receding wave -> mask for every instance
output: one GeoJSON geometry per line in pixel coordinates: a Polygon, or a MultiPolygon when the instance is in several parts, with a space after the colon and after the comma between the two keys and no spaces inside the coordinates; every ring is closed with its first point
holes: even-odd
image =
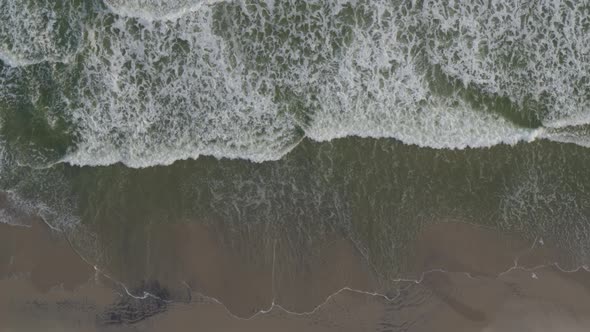
{"type": "MultiPolygon", "coordinates": [[[[542,138],[585,145],[585,132],[576,131],[577,139],[566,133],[570,125],[584,123],[590,109],[590,6],[582,2],[566,1],[511,2],[507,1],[395,1],[375,0],[353,1],[214,1],[107,0],[93,2],[85,14],[75,15],[75,1],[64,1],[60,8],[44,3],[10,1],[3,5],[15,13],[13,17],[30,29],[19,29],[9,22],[0,23],[1,48],[37,64],[33,68],[10,73],[10,89],[2,89],[5,110],[25,100],[32,113],[47,116],[48,128],[68,137],[55,142],[67,146],[60,148],[43,146],[44,150],[62,151],[54,160],[80,165],[102,165],[120,162],[133,167],[142,167],[206,155],[262,161],[279,159],[305,137],[320,141],[349,136],[394,138],[409,144],[435,148],[486,147],[502,143],[510,144],[542,138]],[[76,59],[58,68],[42,60],[68,54],[75,48],[76,59]],[[53,33],[45,16],[53,11],[58,19],[60,34],[53,33]]],[[[5,64],[18,67],[23,63],[4,59],[5,64]]]]}

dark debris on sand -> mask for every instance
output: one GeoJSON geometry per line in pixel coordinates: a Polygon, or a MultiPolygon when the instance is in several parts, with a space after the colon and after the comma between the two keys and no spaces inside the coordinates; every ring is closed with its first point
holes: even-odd
{"type": "Polygon", "coordinates": [[[137,298],[127,295],[109,307],[103,312],[96,317],[99,324],[105,325],[134,324],[162,312],[166,311],[169,301],[170,295],[167,289],[163,288],[158,281],[143,281],[140,286],[133,290],[132,294],[150,294],[141,298],[137,298]]]}

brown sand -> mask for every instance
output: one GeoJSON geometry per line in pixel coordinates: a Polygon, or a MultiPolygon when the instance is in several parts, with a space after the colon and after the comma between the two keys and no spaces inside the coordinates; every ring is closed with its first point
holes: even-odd
{"type": "Polygon", "coordinates": [[[461,222],[444,222],[427,226],[418,237],[415,246],[414,269],[413,267],[414,277],[418,277],[421,272],[436,269],[442,269],[452,272],[468,272],[475,276],[495,276],[499,273],[508,269],[514,265],[514,259],[518,258],[519,263],[528,266],[535,266],[549,263],[554,261],[555,255],[552,251],[540,245],[531,250],[533,243],[525,241],[515,234],[503,234],[489,228],[461,222]]]}
{"type": "Polygon", "coordinates": [[[275,302],[288,310],[298,312],[309,312],[331,295],[346,287],[371,291],[376,289],[376,282],[365,259],[359,253],[350,240],[336,237],[312,249],[313,254],[309,257],[305,257],[299,261],[290,261],[286,262],[281,259],[281,251],[277,250],[277,262],[275,268],[275,277],[274,281],[276,293],[275,302]]]}
{"type": "Polygon", "coordinates": [[[74,331],[79,321],[94,321],[98,306],[113,302],[113,290],[101,288],[96,284],[88,287],[89,282],[94,276],[94,270],[83,261],[72,249],[62,235],[50,230],[40,219],[34,219],[27,222],[32,228],[0,224],[0,331],[59,331],[74,331]]]}
{"type": "Polygon", "coordinates": [[[239,331],[496,331],[587,331],[590,327],[590,273],[582,270],[574,273],[565,273],[553,267],[544,267],[529,271],[518,268],[510,270],[516,257],[524,257],[534,263],[550,261],[554,254],[547,246],[535,245],[511,235],[500,234],[489,229],[462,223],[444,223],[425,228],[416,243],[415,270],[410,273],[421,277],[420,282],[403,281],[393,282],[381,292],[391,294],[393,298],[347,290],[331,295],[344,287],[373,291],[376,283],[366,264],[350,242],[336,237],[315,249],[313,258],[293,265],[281,261],[281,249],[276,250],[275,264],[250,265],[241,255],[225,246],[211,230],[197,225],[177,225],[159,229],[152,241],[149,277],[159,279],[164,286],[186,283],[184,297],[179,296],[159,314],[141,319],[131,325],[104,325],[96,318],[124,298],[116,294],[123,292],[115,283],[108,284],[73,252],[65,239],[37,222],[31,229],[0,224],[0,273],[0,331],[239,331]],[[276,303],[292,311],[314,311],[300,316],[277,307],[246,320],[235,316],[249,316],[271,305],[274,297],[276,303]],[[418,272],[440,268],[451,272],[432,271],[423,275],[418,272]],[[216,297],[223,305],[198,293],[216,297]]]}
{"type": "MultiPolygon", "coordinates": [[[[158,281],[174,294],[179,294],[173,298],[182,302],[188,298],[186,294],[187,290],[206,295],[222,302],[235,315],[246,318],[271,307],[273,302],[293,311],[302,312],[310,311],[332,294],[345,287],[368,290],[373,290],[375,283],[364,259],[358,253],[351,241],[336,237],[311,249],[312,254],[299,260],[285,259],[293,256],[280,240],[275,241],[276,245],[270,246],[258,254],[264,259],[254,260],[244,253],[225,245],[217,232],[199,224],[186,223],[182,224],[153,226],[150,231],[148,271],[144,272],[145,278],[158,281]]],[[[143,263],[139,258],[128,262],[125,268],[133,270],[142,269],[143,263]]],[[[140,280],[123,280],[130,285],[136,285],[140,280]]]]}
{"type": "Polygon", "coordinates": [[[449,222],[436,224],[426,227],[417,238],[415,249],[416,254],[414,272],[420,273],[424,271],[443,268],[448,271],[469,271],[473,274],[491,276],[512,266],[515,255],[529,248],[529,245],[510,236],[504,236],[492,230],[482,227],[474,226],[464,223],[449,222]]]}
{"type": "Polygon", "coordinates": [[[72,249],[61,233],[51,232],[42,221],[37,219],[31,222],[32,228],[10,226],[6,224],[0,224],[0,278],[5,278],[15,275],[27,275],[38,290],[45,291],[56,286],[61,286],[67,290],[71,290],[84,283],[92,276],[93,269],[80,258],[72,249]]]}
{"type": "Polygon", "coordinates": [[[165,226],[158,226],[151,230],[150,253],[150,278],[158,280],[171,289],[182,289],[182,295],[186,294],[187,286],[193,291],[202,293],[215,298],[227,305],[236,315],[248,317],[263,309],[269,308],[272,302],[272,264],[263,262],[251,262],[239,253],[228,249],[213,232],[203,225],[195,224],[177,224],[165,226]]]}

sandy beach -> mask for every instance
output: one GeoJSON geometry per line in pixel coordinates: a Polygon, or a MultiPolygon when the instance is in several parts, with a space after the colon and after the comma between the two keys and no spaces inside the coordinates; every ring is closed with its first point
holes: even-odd
{"type": "Polygon", "coordinates": [[[425,228],[415,242],[414,270],[403,276],[385,281],[374,275],[363,257],[348,240],[335,238],[316,250],[315,258],[298,265],[282,263],[279,251],[275,252],[274,263],[258,266],[248,264],[246,259],[224,246],[215,232],[204,227],[184,224],[158,229],[152,243],[150,282],[127,280],[120,284],[116,276],[106,276],[89,265],[75,253],[62,235],[51,230],[39,220],[34,220],[30,228],[0,224],[2,251],[0,263],[0,331],[34,331],[42,328],[46,331],[192,331],[196,325],[207,331],[364,331],[413,331],[583,331],[590,318],[590,274],[582,269],[566,273],[553,266],[546,266],[556,255],[550,247],[521,240],[516,234],[501,234],[491,229],[460,222],[439,223],[425,228]],[[161,299],[135,299],[128,295],[142,296],[142,289],[163,295],[161,299]]]}

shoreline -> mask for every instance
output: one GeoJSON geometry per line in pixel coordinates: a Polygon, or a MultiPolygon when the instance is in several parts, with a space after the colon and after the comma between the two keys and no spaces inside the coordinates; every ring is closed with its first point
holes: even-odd
{"type": "MultiPolygon", "coordinates": [[[[201,226],[175,225],[177,229],[155,232],[168,235],[156,240],[178,257],[167,266],[181,266],[181,271],[170,271],[162,264],[156,288],[142,280],[120,285],[145,285],[141,287],[124,286],[140,294],[144,291],[144,299],[134,299],[123,292],[116,279],[110,280],[99,271],[95,271],[74,252],[63,238],[38,220],[29,229],[0,223],[0,236],[4,245],[0,269],[0,292],[6,295],[0,306],[0,317],[5,316],[0,331],[24,331],[32,324],[57,324],[67,330],[67,324],[73,321],[82,322],[86,331],[104,330],[124,331],[128,328],[141,326],[142,330],[151,331],[173,327],[180,332],[182,327],[206,321],[210,329],[248,331],[248,323],[252,329],[278,327],[315,331],[310,324],[315,321],[347,321],[351,331],[367,328],[372,324],[394,324],[400,318],[387,312],[404,312],[408,320],[421,311],[454,327],[468,326],[476,329],[502,323],[491,318],[508,314],[500,309],[506,304],[520,307],[525,299],[540,307],[548,305],[558,312],[571,306],[570,298],[589,305],[575,307],[578,316],[590,318],[590,281],[586,281],[589,272],[582,268],[567,272],[549,261],[554,254],[550,249],[536,243],[532,245],[488,228],[464,223],[439,223],[426,227],[417,239],[413,266],[426,270],[409,274],[386,283],[371,275],[370,268],[349,241],[336,239],[317,251],[316,259],[304,267],[273,265],[270,270],[252,270],[218,242],[214,234],[201,226]],[[108,323],[100,322],[100,318],[123,307],[146,315],[130,324],[120,312],[119,320],[108,323]],[[512,265],[509,252],[517,252],[526,266],[512,265]],[[158,300],[148,294],[149,287],[168,296],[158,300]],[[564,297],[563,293],[573,289],[587,297],[564,297]],[[437,306],[447,314],[435,314],[423,306],[437,306]],[[474,243],[479,243],[482,250],[464,251],[474,243]],[[180,285],[180,278],[192,274],[193,280],[180,285]],[[210,256],[195,254],[196,248],[210,256]],[[13,240],[10,248],[6,248],[9,237],[13,240]],[[355,318],[348,318],[342,313],[352,314],[355,318]],[[544,296],[540,304],[534,301],[544,296]],[[24,319],[33,313],[33,319],[24,319]]],[[[163,263],[171,258],[170,254],[156,255],[152,259],[163,263]]],[[[317,327],[317,331],[332,331],[327,324],[317,327]]]]}

